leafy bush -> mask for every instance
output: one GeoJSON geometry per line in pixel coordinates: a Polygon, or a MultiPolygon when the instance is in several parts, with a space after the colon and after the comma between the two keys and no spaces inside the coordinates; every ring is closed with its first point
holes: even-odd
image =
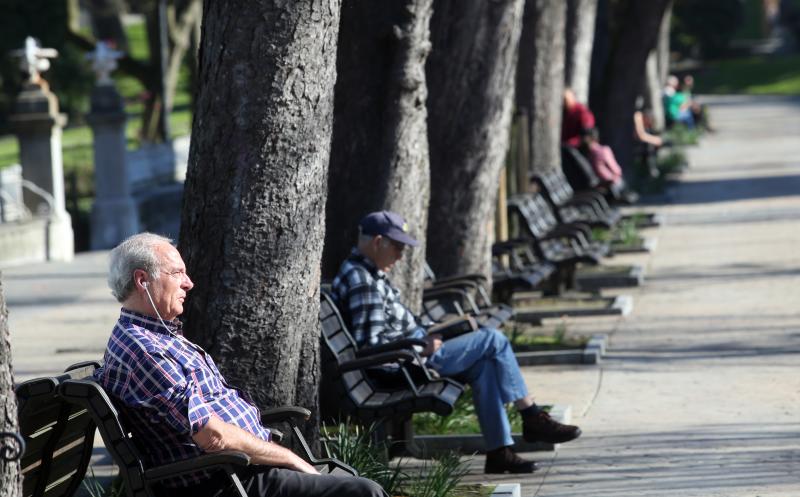
{"type": "Polygon", "coordinates": [[[742,25],[744,18],[744,5],[742,0],[676,0],[672,11],[671,34],[671,48],[685,56],[715,58],[725,54],[734,35],[742,25]]]}

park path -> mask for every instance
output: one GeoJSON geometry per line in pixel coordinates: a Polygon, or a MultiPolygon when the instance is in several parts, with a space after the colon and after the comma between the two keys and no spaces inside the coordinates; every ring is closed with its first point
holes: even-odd
{"type": "MultiPolygon", "coordinates": [[[[658,236],[658,248],[653,254],[628,259],[646,265],[647,284],[633,291],[635,311],[625,319],[573,320],[570,330],[611,332],[609,354],[600,366],[526,368],[525,374],[541,402],[569,403],[585,435],[555,452],[528,454],[539,461],[541,469],[530,477],[507,476],[493,480],[522,482],[523,495],[542,497],[583,496],[800,496],[800,265],[800,99],[745,97],[709,97],[718,133],[704,137],[701,146],[690,149],[691,167],[655,209],[666,214],[667,224],[650,233],[658,236]]],[[[9,306],[16,381],[56,373],[71,362],[99,358],[119,308],[105,286],[105,252],[80,254],[73,263],[36,265],[3,270],[3,287],[9,306]]],[[[475,458],[469,480],[485,481],[481,458],[475,458]]]]}
{"type": "Polygon", "coordinates": [[[565,382],[557,382],[558,369],[549,369],[545,383],[551,396],[571,390],[568,381],[597,384],[591,398],[584,398],[574,420],[584,428],[584,435],[552,455],[535,454],[543,469],[523,481],[523,495],[542,497],[601,496],[800,496],[800,197],[800,99],[769,97],[708,97],[717,133],[703,138],[701,146],[690,149],[691,166],[656,209],[666,215],[667,223],[658,230],[658,250],[643,260],[647,266],[647,284],[635,292],[635,312],[612,326],[609,355],[595,371],[576,374],[574,367],[564,370],[565,382]]]}

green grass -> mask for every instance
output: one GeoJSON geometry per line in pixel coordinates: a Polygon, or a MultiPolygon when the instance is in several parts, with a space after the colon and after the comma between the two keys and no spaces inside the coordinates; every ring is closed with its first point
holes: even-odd
{"type": "Polygon", "coordinates": [[[777,95],[800,95],[800,55],[767,56],[757,56],[723,60],[709,63],[703,73],[696,78],[697,83],[695,93],[720,94],[777,95]]]}
{"type": "MultiPolygon", "coordinates": [[[[84,184],[87,180],[90,185],[93,171],[92,132],[87,125],[67,127],[63,132],[62,144],[65,177],[75,173],[81,177],[80,183],[84,184]]],[[[128,116],[126,131],[127,148],[131,150],[140,147],[141,112],[145,109],[141,99],[145,88],[134,78],[123,74],[117,71],[114,75],[117,88],[125,102],[125,110],[128,116]]],[[[175,97],[174,110],[170,116],[170,131],[173,138],[189,134],[191,127],[191,113],[189,109],[191,101],[188,66],[184,65],[181,69],[175,97]]],[[[145,61],[149,54],[144,23],[126,25],[131,55],[137,59],[145,61]]],[[[0,169],[19,162],[19,152],[16,137],[12,135],[0,136],[0,169]]],[[[91,194],[85,188],[81,188],[80,195],[91,194]]]]}

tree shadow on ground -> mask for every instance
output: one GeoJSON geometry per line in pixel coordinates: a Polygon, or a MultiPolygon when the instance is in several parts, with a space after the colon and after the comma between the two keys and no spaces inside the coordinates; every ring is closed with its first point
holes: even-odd
{"type": "Polygon", "coordinates": [[[673,204],[702,204],[733,201],[790,196],[796,196],[800,191],[800,174],[786,174],[788,175],[767,176],[711,180],[681,182],[671,199],[673,204]]]}
{"type": "MultiPolygon", "coordinates": [[[[800,485],[800,475],[796,471],[800,446],[800,423],[770,423],[767,419],[734,424],[689,426],[685,431],[641,432],[598,436],[588,433],[575,442],[576,456],[566,450],[555,459],[544,484],[537,495],[552,497],[568,496],[669,495],[759,495],[757,491],[773,495],[782,490],[800,485]]],[[[671,413],[685,416],[689,413],[671,413]]]]}

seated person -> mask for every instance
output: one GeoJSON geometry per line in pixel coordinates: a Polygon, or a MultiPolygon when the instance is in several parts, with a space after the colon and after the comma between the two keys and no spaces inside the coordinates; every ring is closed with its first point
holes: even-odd
{"type": "Polygon", "coordinates": [[[690,129],[694,129],[695,124],[694,116],[691,110],[691,102],[685,93],[680,90],[680,83],[678,78],[671,74],[668,78],[663,94],[663,102],[666,119],[669,124],[681,123],[690,129]]]}
{"type": "Polygon", "coordinates": [[[535,463],[521,458],[512,449],[513,442],[504,404],[514,402],[522,417],[524,440],[560,443],[577,438],[581,433],[578,427],[558,423],[536,405],[528,391],[509,341],[496,329],[482,328],[445,341],[437,334],[428,335],[417,317],[401,302],[399,292],[385,275],[402,256],[406,246],[417,246],[418,242],[407,233],[407,225],[401,216],[393,212],[382,211],[369,214],[360,221],[358,245],[343,263],[332,285],[333,294],[358,345],[362,347],[374,346],[404,338],[422,338],[428,343],[421,355],[427,359],[426,366],[433,369],[443,376],[458,376],[466,379],[472,388],[476,410],[487,449],[485,473],[528,473],[535,470],[535,463]]]}
{"type": "MultiPolygon", "coordinates": [[[[181,256],[168,239],[147,232],[129,238],[111,251],[108,281],[113,294],[122,305],[121,314],[111,334],[104,357],[104,366],[95,372],[95,378],[132,421],[130,426],[149,466],[156,466],[223,450],[238,450],[250,456],[251,465],[236,471],[250,497],[270,497],[303,495],[318,497],[348,495],[375,497],[387,495],[377,484],[367,479],[349,476],[320,475],[315,468],[291,451],[271,441],[269,429],[261,425],[259,410],[245,393],[229,385],[222,376],[211,357],[201,348],[181,335],[181,322],[176,319],[183,311],[184,299],[193,286],[181,256]]],[[[194,497],[223,496],[229,481],[211,473],[194,473],[162,482],[161,495],[194,497]]]]}
{"type": "Polygon", "coordinates": [[[689,109],[692,115],[693,121],[697,126],[710,132],[714,132],[709,122],[707,106],[702,104],[695,99],[692,92],[694,84],[693,76],[689,75],[685,75],[681,81],[680,92],[683,93],[689,104],[689,109]]]}
{"type": "Polygon", "coordinates": [[[577,101],[575,94],[571,88],[565,88],[563,94],[563,106],[562,121],[561,140],[562,144],[576,148],[580,146],[583,136],[587,131],[595,128],[595,118],[592,112],[584,105],[577,101]]]}
{"type": "Polygon", "coordinates": [[[610,147],[599,143],[596,128],[583,133],[583,141],[579,149],[589,159],[595,174],[601,179],[601,185],[612,187],[624,182],[622,169],[616,160],[615,156],[610,147]]]}
{"type": "Polygon", "coordinates": [[[657,152],[659,148],[670,145],[662,137],[651,132],[652,126],[652,120],[650,114],[644,107],[644,100],[640,95],[636,101],[636,109],[633,116],[634,126],[634,139],[637,146],[638,154],[639,158],[646,168],[648,175],[652,178],[657,178],[660,174],[657,163],[657,152]]]}

